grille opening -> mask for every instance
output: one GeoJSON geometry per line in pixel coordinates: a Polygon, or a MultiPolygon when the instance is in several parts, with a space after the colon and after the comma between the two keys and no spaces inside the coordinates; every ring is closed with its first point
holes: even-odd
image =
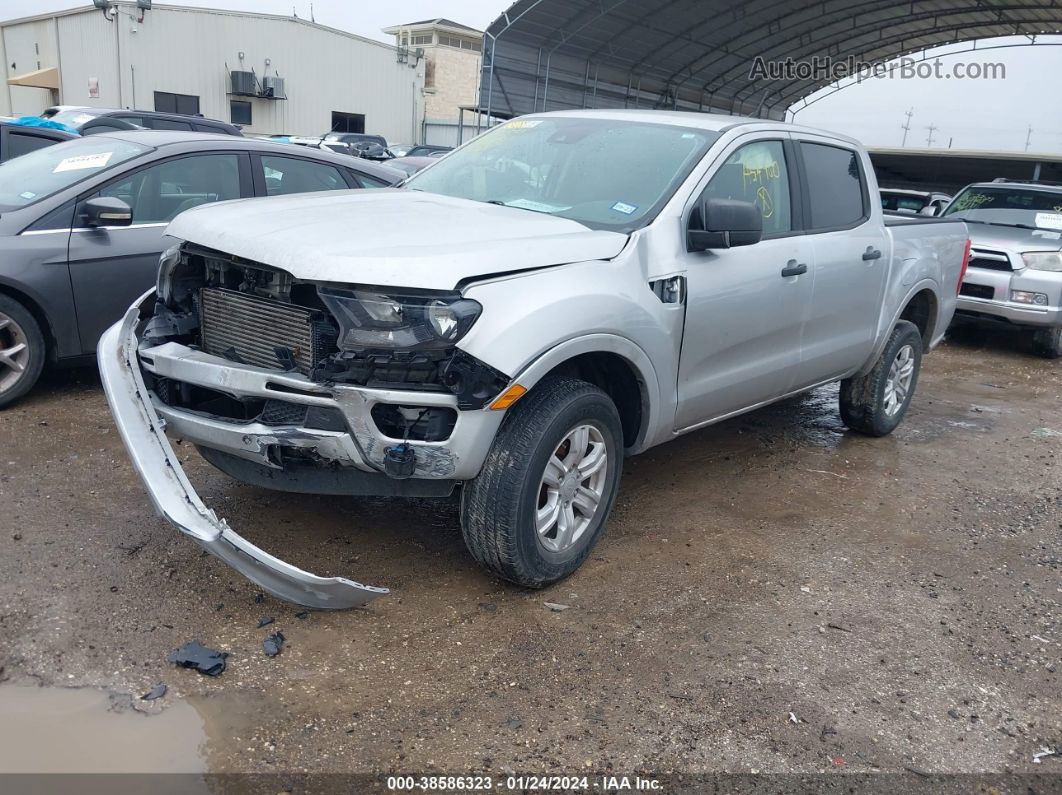
{"type": "Polygon", "coordinates": [[[963,283],[960,289],[960,295],[983,299],[994,299],[995,291],[994,287],[967,283],[963,283]]]}
{"type": "Polygon", "coordinates": [[[378,403],[371,409],[371,415],[379,431],[386,436],[396,439],[406,439],[429,442],[444,441],[450,438],[457,420],[457,411],[446,407],[428,407],[378,403]]]}
{"type": "Polygon", "coordinates": [[[1012,268],[1008,257],[1005,253],[1001,252],[973,249],[971,255],[968,267],[973,268],[1010,272],[1012,268]]]}
{"type": "Polygon", "coordinates": [[[147,385],[165,405],[172,407],[210,415],[220,419],[241,422],[249,422],[255,420],[262,412],[266,401],[258,399],[249,398],[241,400],[216,390],[145,373],[147,385]]]}

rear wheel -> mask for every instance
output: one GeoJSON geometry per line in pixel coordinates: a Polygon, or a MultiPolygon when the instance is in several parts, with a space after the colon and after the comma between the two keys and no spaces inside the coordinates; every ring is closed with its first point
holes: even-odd
{"type": "Polygon", "coordinates": [[[475,559],[498,576],[523,586],[537,588],[551,584],[573,573],[584,561],[603,530],[617,493],[622,463],[622,426],[614,403],[603,391],[584,381],[568,377],[545,380],[512,408],[495,440],[479,475],[463,487],[461,506],[463,539],[475,559]]]}
{"type": "Polygon", "coordinates": [[[1053,359],[1062,357],[1062,327],[1039,329],[1033,334],[1033,349],[1035,353],[1046,358],[1053,359]]]}
{"type": "Polygon", "coordinates": [[[866,374],[842,381],[840,392],[840,407],[842,419],[850,429],[872,436],[883,436],[893,432],[905,415],[916,388],[922,356],[922,337],[917,327],[909,321],[898,321],[874,368],[866,374]]]}
{"type": "Polygon", "coordinates": [[[30,390],[39,378],[45,360],[46,350],[43,336],[33,315],[19,303],[8,296],[0,294],[0,408],[4,408],[19,399],[30,390]]]}

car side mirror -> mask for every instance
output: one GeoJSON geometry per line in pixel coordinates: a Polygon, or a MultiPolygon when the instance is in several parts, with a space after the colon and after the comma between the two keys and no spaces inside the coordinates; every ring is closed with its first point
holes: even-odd
{"type": "Polygon", "coordinates": [[[132,210],[128,204],[122,200],[114,197],[98,197],[87,200],[83,203],[80,215],[83,225],[89,227],[120,226],[129,226],[132,222],[132,210]]]}
{"type": "Polygon", "coordinates": [[[928,205],[924,207],[919,211],[920,215],[933,217],[937,215],[938,209],[936,206],[928,205]]]}
{"type": "Polygon", "coordinates": [[[691,252],[750,245],[760,242],[762,236],[762,213],[755,203],[737,200],[714,198],[707,198],[691,213],[687,234],[687,251],[691,252]]]}

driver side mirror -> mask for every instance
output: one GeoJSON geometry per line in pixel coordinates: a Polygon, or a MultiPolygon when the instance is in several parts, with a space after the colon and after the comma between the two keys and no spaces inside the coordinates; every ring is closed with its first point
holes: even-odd
{"type": "Polygon", "coordinates": [[[755,203],[737,200],[714,198],[707,198],[691,213],[687,234],[687,251],[692,252],[756,244],[762,237],[762,213],[755,203]]]}
{"type": "Polygon", "coordinates": [[[934,205],[927,205],[920,210],[919,214],[923,216],[935,217],[938,213],[938,207],[934,205]]]}
{"type": "Polygon", "coordinates": [[[128,226],[132,223],[132,210],[128,204],[122,200],[114,197],[98,197],[87,200],[83,203],[80,215],[82,224],[87,227],[128,226]]]}

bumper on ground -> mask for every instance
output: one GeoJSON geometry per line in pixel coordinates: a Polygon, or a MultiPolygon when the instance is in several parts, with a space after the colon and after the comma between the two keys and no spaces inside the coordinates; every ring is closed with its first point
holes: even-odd
{"type": "Polygon", "coordinates": [[[164,432],[164,425],[152,404],[138,365],[136,333],[142,299],[129,310],[124,318],[105,333],[99,345],[99,366],[107,399],[126,448],[159,514],[214,555],[276,597],[308,607],[324,609],[339,609],[363,606],[373,599],[389,593],[387,589],[364,585],[341,577],[321,577],[302,570],[263,551],[235,533],[203,503],[190,483],[164,432]]]}

